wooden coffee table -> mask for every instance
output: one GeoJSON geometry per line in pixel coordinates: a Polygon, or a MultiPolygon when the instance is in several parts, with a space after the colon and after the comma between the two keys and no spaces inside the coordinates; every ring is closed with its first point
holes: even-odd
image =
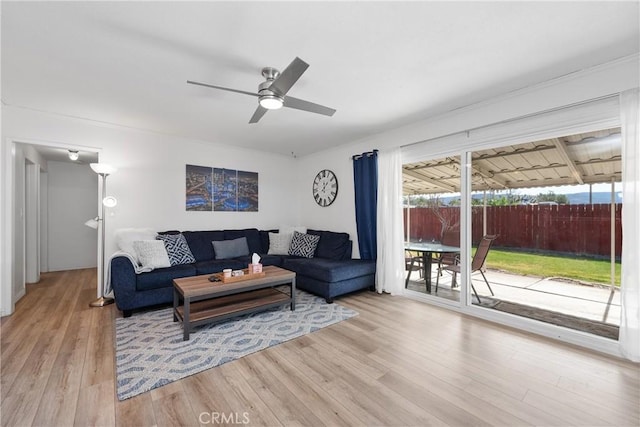
{"type": "Polygon", "coordinates": [[[263,268],[264,276],[231,283],[215,282],[208,281],[211,274],[174,279],[174,298],[173,305],[174,321],[183,321],[184,341],[189,340],[190,331],[196,326],[223,321],[234,317],[265,310],[285,304],[290,303],[291,311],[295,310],[296,273],[274,266],[267,266],[263,268]],[[290,285],[290,295],[274,287],[280,285],[290,285]]]}

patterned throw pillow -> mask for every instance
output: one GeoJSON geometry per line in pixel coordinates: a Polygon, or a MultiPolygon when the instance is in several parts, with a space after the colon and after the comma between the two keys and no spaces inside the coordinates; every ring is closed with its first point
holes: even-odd
{"type": "Polygon", "coordinates": [[[158,235],[156,238],[163,241],[168,255],[171,266],[194,263],[196,261],[183,234],[179,233],[180,234],[166,234],[158,235]]]}
{"type": "Polygon", "coordinates": [[[301,233],[294,231],[293,237],[292,237],[289,249],[289,255],[304,257],[309,258],[313,258],[316,249],[320,238],[320,236],[313,235],[301,233]]]}

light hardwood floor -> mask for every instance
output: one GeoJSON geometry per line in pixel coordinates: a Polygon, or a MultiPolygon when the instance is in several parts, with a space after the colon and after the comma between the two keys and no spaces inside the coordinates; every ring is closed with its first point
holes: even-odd
{"type": "Polygon", "coordinates": [[[115,396],[114,353],[114,318],[121,315],[113,306],[89,309],[88,304],[95,296],[95,269],[43,274],[41,283],[28,286],[27,294],[18,304],[14,315],[2,319],[1,340],[1,421],[3,426],[139,426],[240,424],[248,421],[250,425],[450,425],[557,426],[580,425],[640,426],[640,366],[514,330],[407,299],[363,292],[335,301],[358,311],[359,316],[305,336],[206,371],[121,402],[115,396]]]}

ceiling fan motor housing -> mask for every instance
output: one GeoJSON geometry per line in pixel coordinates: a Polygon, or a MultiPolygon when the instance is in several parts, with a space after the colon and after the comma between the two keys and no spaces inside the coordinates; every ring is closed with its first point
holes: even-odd
{"type": "Polygon", "coordinates": [[[259,98],[259,103],[262,105],[267,105],[260,101],[267,100],[277,100],[281,102],[274,104],[273,103],[271,108],[279,108],[283,105],[284,100],[283,96],[276,92],[270,89],[273,82],[281,73],[276,69],[271,67],[266,67],[262,69],[262,74],[266,79],[266,81],[261,83],[258,88],[259,98]]]}

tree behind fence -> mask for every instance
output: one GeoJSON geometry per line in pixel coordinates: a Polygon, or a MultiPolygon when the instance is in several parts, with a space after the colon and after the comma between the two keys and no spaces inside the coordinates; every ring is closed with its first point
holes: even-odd
{"type": "MultiPolygon", "coordinates": [[[[487,234],[499,234],[496,246],[527,250],[569,253],[583,255],[610,256],[610,244],[611,204],[580,204],[578,205],[538,205],[492,206],[486,207],[487,217],[487,234]]],[[[430,208],[410,208],[411,241],[428,241],[441,239],[441,222],[430,208]]],[[[483,227],[483,207],[475,205],[472,209],[472,238],[474,245],[481,239],[483,227]]],[[[620,256],[622,243],[621,214],[622,204],[615,204],[615,230],[616,256],[620,256]]],[[[440,207],[453,222],[459,224],[459,207],[440,207]]],[[[405,233],[407,217],[404,209],[405,233]]]]}

